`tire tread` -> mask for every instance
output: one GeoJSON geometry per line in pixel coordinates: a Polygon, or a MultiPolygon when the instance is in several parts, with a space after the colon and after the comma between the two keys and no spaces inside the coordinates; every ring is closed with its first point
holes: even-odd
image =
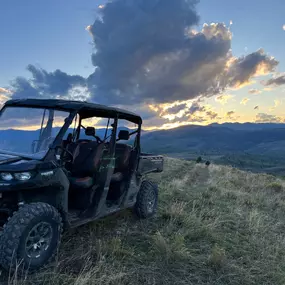
{"type": "Polygon", "coordinates": [[[138,193],[137,200],[135,206],[135,211],[137,216],[142,219],[145,219],[155,214],[157,210],[158,188],[157,184],[153,182],[148,180],[143,180],[145,181],[142,181],[140,189],[138,193]],[[155,190],[156,199],[156,203],[154,209],[154,211],[150,214],[147,212],[146,205],[145,205],[147,201],[146,200],[147,195],[151,188],[155,190]]]}
{"type": "MultiPolygon", "coordinates": [[[[17,258],[14,253],[15,249],[17,249],[19,245],[21,236],[22,234],[33,219],[44,214],[45,215],[50,215],[50,217],[58,223],[60,227],[58,245],[59,247],[62,233],[62,220],[61,216],[57,210],[52,206],[48,204],[40,202],[34,202],[36,203],[27,204],[20,207],[18,211],[14,212],[12,216],[7,221],[3,228],[3,232],[1,236],[1,243],[0,262],[4,269],[12,271],[17,258]]],[[[52,261],[58,251],[54,250],[54,252],[46,263],[46,264],[52,261]]]]}

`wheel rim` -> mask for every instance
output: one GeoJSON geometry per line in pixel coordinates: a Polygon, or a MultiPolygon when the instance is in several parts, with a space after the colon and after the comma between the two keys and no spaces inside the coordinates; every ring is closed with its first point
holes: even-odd
{"type": "Polygon", "coordinates": [[[42,254],[44,252],[48,249],[51,243],[53,232],[52,228],[50,224],[45,222],[41,222],[37,224],[30,230],[30,231],[26,240],[26,252],[28,257],[31,258],[39,258],[42,254]]]}
{"type": "Polygon", "coordinates": [[[152,191],[149,191],[149,193],[147,197],[147,211],[148,213],[152,213],[154,210],[156,199],[155,191],[154,190],[150,190],[152,191]]]}

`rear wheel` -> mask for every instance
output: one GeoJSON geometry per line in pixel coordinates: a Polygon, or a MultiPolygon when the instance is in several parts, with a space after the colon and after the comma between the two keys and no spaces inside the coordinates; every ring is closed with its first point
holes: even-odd
{"type": "Polygon", "coordinates": [[[3,232],[1,238],[1,265],[7,270],[11,269],[14,270],[16,266],[31,271],[37,270],[49,262],[55,255],[59,246],[61,237],[62,227],[61,217],[58,211],[51,205],[44,203],[34,203],[25,205],[16,212],[13,215],[4,226],[3,232]]]}
{"type": "Polygon", "coordinates": [[[143,219],[148,218],[152,216],[156,213],[157,209],[158,197],[158,186],[154,183],[150,181],[146,180],[144,180],[141,185],[140,189],[138,193],[137,200],[135,206],[135,211],[138,217],[143,219]]]}

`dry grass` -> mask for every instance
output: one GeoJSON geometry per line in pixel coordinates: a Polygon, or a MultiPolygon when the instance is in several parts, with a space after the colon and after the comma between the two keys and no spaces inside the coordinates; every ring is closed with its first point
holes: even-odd
{"type": "Polygon", "coordinates": [[[129,210],[66,233],[56,264],[31,277],[20,273],[16,276],[10,276],[8,284],[74,284],[87,285],[114,284],[118,285],[129,284],[168,284],[211,284],[215,285],[268,284],[281,285],[285,284],[285,201],[284,182],[268,175],[246,173],[233,168],[212,165],[208,167],[174,159],[167,159],[164,173],[153,177],[160,183],[160,199],[158,215],[154,218],[146,221],[137,221],[129,210]]]}

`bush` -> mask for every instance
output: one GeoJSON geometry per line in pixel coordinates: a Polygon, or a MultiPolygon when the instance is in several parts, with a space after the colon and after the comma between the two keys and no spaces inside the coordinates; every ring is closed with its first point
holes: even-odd
{"type": "Polygon", "coordinates": [[[202,159],[200,155],[196,160],[196,163],[201,163],[202,161],[202,159]]]}
{"type": "Polygon", "coordinates": [[[283,191],[283,187],[280,183],[276,182],[274,182],[270,183],[267,187],[269,189],[277,193],[281,192],[283,191]]]}

